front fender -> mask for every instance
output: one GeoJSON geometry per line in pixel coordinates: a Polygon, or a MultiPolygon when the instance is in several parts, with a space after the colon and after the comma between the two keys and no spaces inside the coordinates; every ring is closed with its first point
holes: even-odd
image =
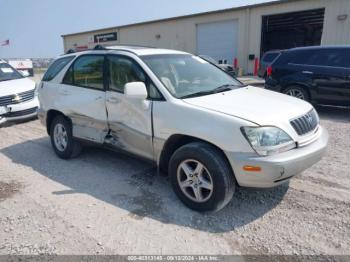
{"type": "Polygon", "coordinates": [[[183,102],[180,100],[175,102],[156,102],[155,101],[153,111],[155,151],[163,150],[161,144],[164,144],[172,135],[176,134],[190,136],[211,143],[224,151],[237,152],[245,152],[249,153],[254,152],[249,144],[241,132],[240,128],[243,126],[254,126],[254,123],[232,116],[191,105],[183,102]]]}

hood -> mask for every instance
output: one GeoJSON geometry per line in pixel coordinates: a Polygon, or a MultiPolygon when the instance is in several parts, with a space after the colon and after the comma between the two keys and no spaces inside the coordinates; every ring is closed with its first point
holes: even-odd
{"type": "Polygon", "coordinates": [[[11,80],[5,81],[1,81],[0,84],[0,97],[5,96],[12,95],[28,91],[33,90],[35,87],[35,82],[27,78],[22,78],[20,79],[11,80]]]}
{"type": "Polygon", "coordinates": [[[193,98],[185,99],[184,101],[190,104],[229,115],[241,118],[260,125],[269,125],[281,127],[290,127],[289,121],[294,118],[301,116],[313,109],[312,105],[299,99],[275,92],[251,86],[237,89],[221,93],[193,98]]]}

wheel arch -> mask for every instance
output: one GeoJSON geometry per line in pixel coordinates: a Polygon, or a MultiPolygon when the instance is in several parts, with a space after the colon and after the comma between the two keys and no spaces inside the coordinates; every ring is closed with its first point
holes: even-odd
{"type": "Polygon", "coordinates": [[[220,148],[214,144],[208,141],[192,136],[180,134],[174,134],[167,139],[161,151],[158,163],[160,170],[167,174],[169,162],[171,157],[178,148],[187,144],[195,142],[199,142],[204,143],[210,145],[215,148],[220,152],[222,156],[230,167],[233,173],[233,170],[229,160],[228,159],[224,151],[220,148]]]}
{"type": "Polygon", "coordinates": [[[68,117],[61,112],[57,110],[52,109],[47,112],[46,121],[46,129],[49,136],[50,134],[50,129],[52,122],[54,119],[56,117],[60,115],[64,117],[70,121],[71,121],[68,117]]]}
{"type": "Polygon", "coordinates": [[[284,93],[285,90],[291,87],[299,87],[303,89],[309,96],[310,100],[312,100],[313,96],[311,91],[310,93],[310,89],[308,85],[303,83],[299,83],[299,82],[297,83],[289,83],[281,88],[281,93],[284,93]]]}

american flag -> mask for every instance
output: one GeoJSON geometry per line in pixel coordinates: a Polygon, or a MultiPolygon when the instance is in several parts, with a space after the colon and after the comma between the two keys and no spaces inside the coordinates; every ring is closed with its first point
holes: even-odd
{"type": "Polygon", "coordinates": [[[0,46],[6,46],[10,44],[10,40],[8,39],[0,42],[0,46]]]}

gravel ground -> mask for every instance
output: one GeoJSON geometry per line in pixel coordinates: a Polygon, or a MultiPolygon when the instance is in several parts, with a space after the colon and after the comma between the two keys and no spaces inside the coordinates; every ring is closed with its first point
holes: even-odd
{"type": "Polygon", "coordinates": [[[154,168],[148,164],[126,156],[97,148],[87,148],[79,158],[68,161],[60,160],[55,156],[45,131],[37,120],[0,128],[0,254],[270,254],[350,254],[350,139],[350,110],[325,107],[320,107],[321,122],[330,132],[330,142],[327,154],[323,160],[308,170],[292,179],[290,183],[276,188],[264,190],[239,189],[230,204],[218,213],[202,214],[189,210],[181,204],[172,191],[167,178],[156,176],[154,168]]]}

